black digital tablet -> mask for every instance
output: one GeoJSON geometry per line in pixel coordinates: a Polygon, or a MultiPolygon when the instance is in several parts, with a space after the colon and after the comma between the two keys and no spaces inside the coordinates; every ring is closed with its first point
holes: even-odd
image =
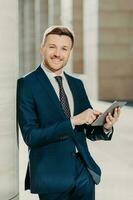
{"type": "Polygon", "coordinates": [[[120,107],[120,108],[124,106],[124,104],[125,106],[127,102],[125,101],[114,101],[111,105],[105,112],[100,115],[99,116],[91,125],[92,126],[102,126],[105,122],[106,117],[108,114],[109,113],[113,114],[115,108],[120,107]]]}

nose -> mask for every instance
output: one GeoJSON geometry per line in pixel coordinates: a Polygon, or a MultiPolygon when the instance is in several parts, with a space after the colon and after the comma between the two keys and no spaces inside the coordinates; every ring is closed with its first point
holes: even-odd
{"type": "Polygon", "coordinates": [[[61,52],[60,49],[55,49],[55,52],[54,53],[56,57],[60,57],[61,56],[61,52]]]}

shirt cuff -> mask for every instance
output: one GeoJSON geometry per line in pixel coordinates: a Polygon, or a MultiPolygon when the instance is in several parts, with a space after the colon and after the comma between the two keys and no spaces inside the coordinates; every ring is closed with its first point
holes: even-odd
{"type": "Polygon", "coordinates": [[[113,128],[112,128],[109,130],[103,127],[103,130],[106,135],[110,136],[112,134],[113,128]]]}

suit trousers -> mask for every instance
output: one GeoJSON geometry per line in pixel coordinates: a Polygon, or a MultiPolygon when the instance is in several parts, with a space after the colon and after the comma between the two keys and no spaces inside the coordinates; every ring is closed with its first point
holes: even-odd
{"type": "Polygon", "coordinates": [[[83,163],[82,159],[79,154],[74,154],[75,164],[75,182],[74,187],[69,190],[62,193],[46,194],[39,194],[39,199],[42,200],[95,200],[95,184],[93,180],[91,175],[89,173],[85,166],[84,161],[83,163]]]}

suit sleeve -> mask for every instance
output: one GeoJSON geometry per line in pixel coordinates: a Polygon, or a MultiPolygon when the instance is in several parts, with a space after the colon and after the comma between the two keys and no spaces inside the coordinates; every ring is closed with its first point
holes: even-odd
{"type": "Polygon", "coordinates": [[[72,136],[74,132],[71,123],[69,119],[64,120],[56,123],[48,127],[40,127],[39,121],[36,110],[34,99],[32,95],[32,91],[29,84],[25,83],[25,82],[24,78],[22,78],[18,80],[17,87],[17,113],[18,121],[22,134],[24,140],[26,144],[30,147],[36,147],[43,146],[43,145],[58,141],[62,138],[65,137],[72,136]]]}
{"type": "MultiPolygon", "coordinates": [[[[104,126],[98,126],[92,127],[91,125],[87,125],[85,124],[81,127],[83,128],[87,138],[93,141],[102,140],[111,140],[113,132],[113,128],[112,131],[112,132],[108,134],[104,132],[103,127],[104,126]]],[[[84,94],[82,98],[83,98],[83,101],[81,102],[85,102],[83,104],[85,105],[85,109],[84,110],[88,108],[92,108],[92,107],[89,100],[84,87],[83,83],[81,81],[81,85],[83,93],[84,94]]]]}

